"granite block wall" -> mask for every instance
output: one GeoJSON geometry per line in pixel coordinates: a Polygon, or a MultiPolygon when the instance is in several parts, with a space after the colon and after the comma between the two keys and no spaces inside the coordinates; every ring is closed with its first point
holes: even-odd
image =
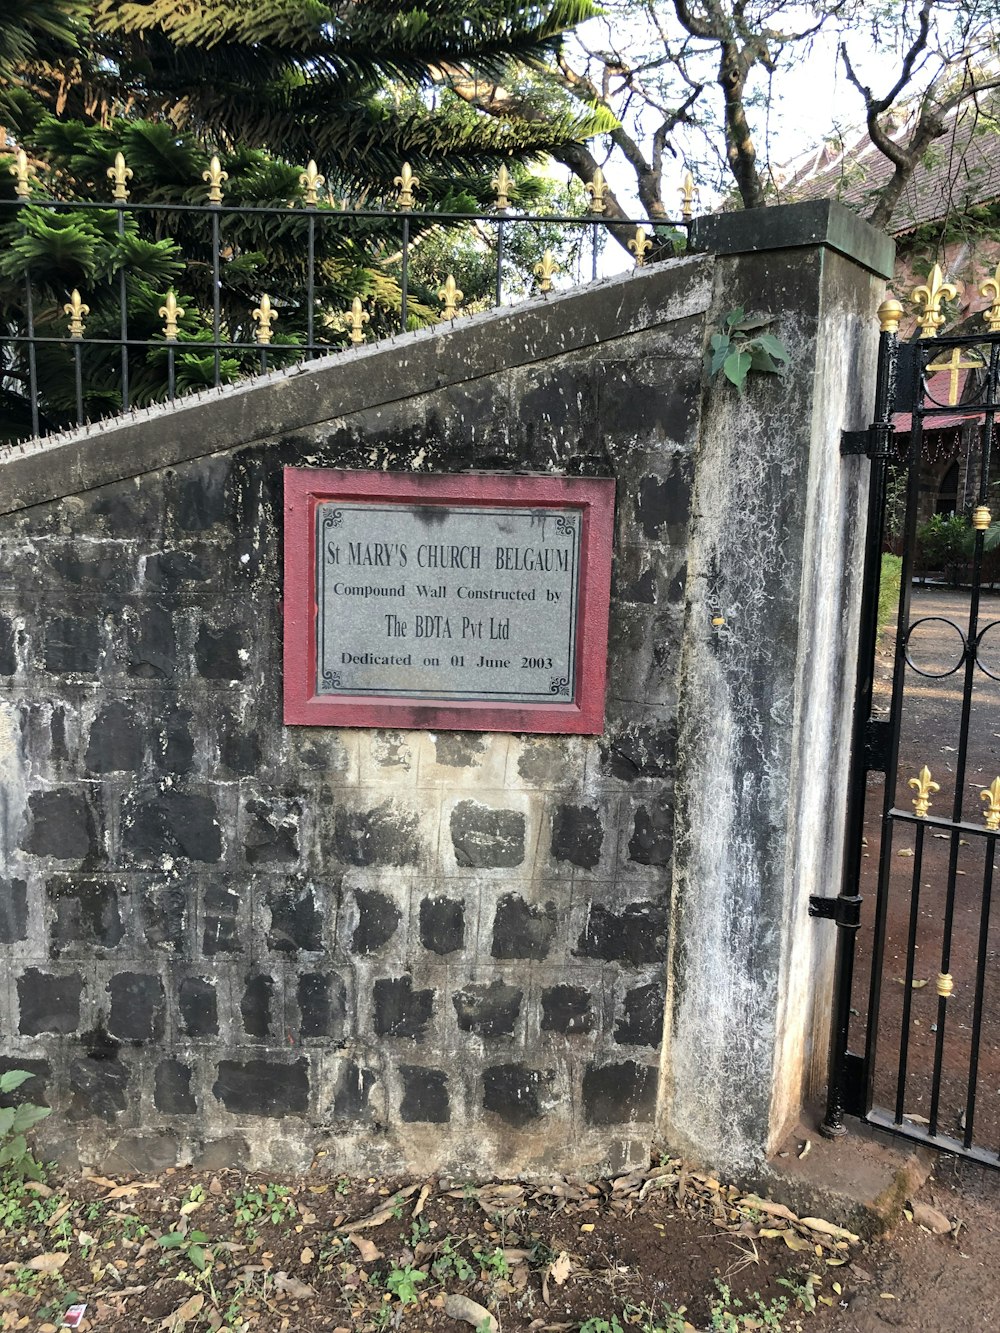
{"type": "MultiPolygon", "coordinates": [[[[487,316],[272,379],[77,441],[78,463],[48,489],[8,494],[0,524],[0,747],[3,751],[0,1024],[4,1065],[30,1068],[56,1113],[43,1126],[48,1153],[111,1169],[183,1163],[301,1168],[321,1153],[335,1170],[435,1168],[465,1172],[616,1168],[647,1155],[657,1112],[670,908],[677,666],[683,615],[692,470],[701,409],[702,350],[713,260],[678,260],[647,280],[619,279],[522,313],[487,316]],[[285,727],[281,724],[282,552],[281,469],[296,466],[614,475],[618,484],[606,730],[599,738],[285,727]]],[[[39,478],[62,457],[37,453],[39,478]]]]}

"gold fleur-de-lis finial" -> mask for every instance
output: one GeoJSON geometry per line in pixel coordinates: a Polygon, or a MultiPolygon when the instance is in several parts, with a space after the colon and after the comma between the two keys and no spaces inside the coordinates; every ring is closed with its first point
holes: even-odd
{"type": "Polygon", "coordinates": [[[981,800],[987,803],[987,808],[985,812],[986,829],[993,831],[1000,830],[1000,777],[997,777],[987,789],[981,791],[981,800]]]}
{"type": "Polygon", "coordinates": [[[129,194],[127,187],[127,181],[133,179],[133,172],[131,168],[127,167],[123,153],[118,152],[115,157],[114,165],[108,168],[106,173],[108,178],[113,184],[112,197],[114,201],[123,203],[127,201],[129,194]]]}
{"type": "Polygon", "coordinates": [[[508,196],[510,185],[510,175],[505,165],[501,164],[496,176],[491,180],[491,184],[496,192],[496,208],[501,211],[509,208],[509,200],[508,196]]]}
{"type": "Polygon", "coordinates": [[[595,214],[604,214],[606,206],[605,198],[608,188],[602,169],[598,166],[594,172],[592,182],[586,185],[586,189],[591,197],[591,204],[590,211],[595,214]]]}
{"type": "Polygon", "coordinates": [[[269,295],[265,294],[261,297],[259,306],[253,309],[251,313],[258,326],[255,335],[257,343],[261,345],[268,345],[272,339],[272,332],[271,325],[278,317],[277,312],[273,311],[269,295]]]}
{"type": "Polygon", "coordinates": [[[71,294],[70,302],[64,305],[64,313],[70,317],[69,332],[70,339],[81,340],[84,334],[84,326],[83,317],[90,315],[90,306],[82,302],[79,291],[74,288],[71,294]]]}
{"type": "Polygon", "coordinates": [[[958,294],[958,289],[954,284],[945,281],[940,265],[935,263],[926,283],[920,285],[913,289],[910,299],[918,308],[918,324],[924,338],[933,337],[946,321],[940,310],[942,300],[954,300],[958,294]]]}
{"type": "Polygon", "coordinates": [[[10,174],[16,177],[16,195],[18,199],[28,199],[30,195],[29,179],[30,175],[30,169],[26,152],[22,147],[16,153],[14,162],[9,168],[10,174]]]}
{"type": "Polygon", "coordinates": [[[454,318],[457,312],[457,306],[464,300],[464,293],[458,288],[453,275],[448,273],[443,288],[438,292],[439,297],[444,303],[442,314],[443,319],[454,318]]]}
{"type": "Polygon", "coordinates": [[[315,160],[310,159],[307,165],[307,169],[299,175],[299,181],[305,191],[305,203],[309,206],[316,206],[318,202],[317,189],[325,184],[325,177],[319,173],[315,160]]]}
{"type": "Polygon", "coordinates": [[[552,287],[552,278],[560,267],[557,263],[551,249],[546,249],[540,262],[534,265],[533,271],[539,279],[539,292],[548,293],[552,287]]]}
{"type": "Polygon", "coordinates": [[[992,334],[1000,331],[1000,262],[998,264],[994,274],[983,282],[979,289],[980,294],[992,303],[983,313],[983,318],[992,334]]]}
{"type": "Polygon", "coordinates": [[[398,204],[402,209],[411,210],[414,205],[413,190],[419,186],[419,178],[414,175],[408,162],[403,162],[400,174],[394,178],[394,182],[399,188],[398,204]]]}
{"type": "Polygon", "coordinates": [[[184,318],[185,310],[178,305],[175,293],[171,289],[167,294],[164,305],[160,307],[158,312],[159,316],[165,320],[163,331],[165,339],[169,341],[176,341],[178,334],[178,321],[184,318]]]}
{"type": "Polygon", "coordinates": [[[880,324],[880,331],[884,333],[897,333],[901,319],[904,313],[904,309],[902,305],[895,297],[889,296],[880,305],[877,312],[880,324]]]}
{"type": "Polygon", "coordinates": [[[635,256],[636,267],[644,266],[646,252],[652,248],[652,243],[647,236],[643,228],[639,226],[636,230],[635,238],[627,242],[629,248],[635,256]]]}
{"type": "Polygon", "coordinates": [[[930,794],[940,792],[940,785],[932,780],[929,768],[925,764],[918,777],[909,779],[908,785],[918,793],[912,802],[917,818],[925,818],[930,808],[930,794]]]}
{"type": "Polygon", "coordinates": [[[692,173],[688,170],[685,174],[680,192],[682,204],[681,214],[683,221],[690,221],[693,216],[693,209],[697,191],[692,173]]]}
{"type": "Polygon", "coordinates": [[[209,186],[209,204],[214,205],[221,205],[223,196],[221,187],[223,182],[229,179],[228,173],[222,169],[219,157],[213,154],[208,169],[202,173],[202,178],[209,186]]]}
{"type": "Polygon", "coordinates": [[[363,309],[361,299],[356,296],[352,302],[351,308],[345,313],[349,334],[349,339],[352,344],[359,344],[363,342],[363,324],[370,322],[370,314],[363,309]]]}

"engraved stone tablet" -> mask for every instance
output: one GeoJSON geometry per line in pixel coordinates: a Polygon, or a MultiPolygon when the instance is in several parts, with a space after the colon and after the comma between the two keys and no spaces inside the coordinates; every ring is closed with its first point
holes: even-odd
{"type": "Polygon", "coordinates": [[[614,495],[613,482],[605,479],[510,476],[439,476],[287,469],[285,528],[285,722],[366,726],[408,726],[580,732],[602,729],[614,495]]]}
{"type": "Polygon", "coordinates": [[[406,698],[573,702],[575,690],[575,645],[577,628],[580,514],[569,509],[460,505],[413,506],[333,503],[317,505],[318,656],[316,689],[319,694],[390,694],[406,698]]]}

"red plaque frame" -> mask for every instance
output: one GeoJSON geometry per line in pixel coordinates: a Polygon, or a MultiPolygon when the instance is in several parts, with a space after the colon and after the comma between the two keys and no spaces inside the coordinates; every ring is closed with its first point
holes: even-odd
{"type": "Polygon", "coordinates": [[[293,725],[584,734],[600,734],[603,729],[615,492],[613,479],[515,475],[441,475],[298,468],[284,469],[284,722],[293,725]],[[482,506],[578,509],[581,513],[575,691],[573,703],[461,700],[420,701],[391,696],[317,694],[316,506],[329,500],[386,502],[420,506],[471,503],[482,506]]]}

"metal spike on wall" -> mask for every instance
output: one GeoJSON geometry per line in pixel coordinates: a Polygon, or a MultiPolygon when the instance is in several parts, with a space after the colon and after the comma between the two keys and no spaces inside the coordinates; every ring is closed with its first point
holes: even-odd
{"type": "Polygon", "coordinates": [[[592,182],[586,185],[586,189],[591,197],[591,212],[599,215],[605,212],[605,199],[608,189],[601,167],[596,167],[592,182]]]}
{"type": "Polygon", "coordinates": [[[495,206],[499,211],[506,210],[509,206],[508,194],[510,185],[510,178],[509,173],[505,165],[501,164],[497,176],[492,179],[491,184],[496,192],[495,206]]]}
{"type": "Polygon", "coordinates": [[[685,173],[680,191],[682,203],[681,216],[684,221],[690,221],[693,216],[693,208],[698,193],[692,173],[689,171],[685,173]]]}
{"type": "Polygon", "coordinates": [[[930,794],[940,792],[940,785],[933,780],[929,769],[925,764],[918,777],[910,778],[907,784],[918,793],[912,802],[917,818],[925,818],[931,805],[930,794]]]}
{"type": "Polygon", "coordinates": [[[629,248],[635,256],[636,267],[644,267],[646,254],[652,247],[652,243],[647,236],[642,226],[636,228],[635,238],[627,242],[629,248]]]}
{"type": "Polygon", "coordinates": [[[540,262],[535,265],[533,271],[539,279],[539,292],[548,293],[552,287],[552,278],[560,267],[557,263],[551,250],[546,249],[540,262]]]}
{"type": "Polygon", "coordinates": [[[9,168],[10,174],[16,177],[16,195],[18,199],[30,199],[30,190],[29,179],[31,172],[25,150],[22,148],[17,151],[14,162],[9,168]]]}
{"type": "Polygon", "coordinates": [[[349,335],[349,339],[352,344],[359,344],[363,342],[363,324],[370,322],[370,314],[363,309],[360,297],[355,297],[350,308],[345,314],[349,335]]]}

